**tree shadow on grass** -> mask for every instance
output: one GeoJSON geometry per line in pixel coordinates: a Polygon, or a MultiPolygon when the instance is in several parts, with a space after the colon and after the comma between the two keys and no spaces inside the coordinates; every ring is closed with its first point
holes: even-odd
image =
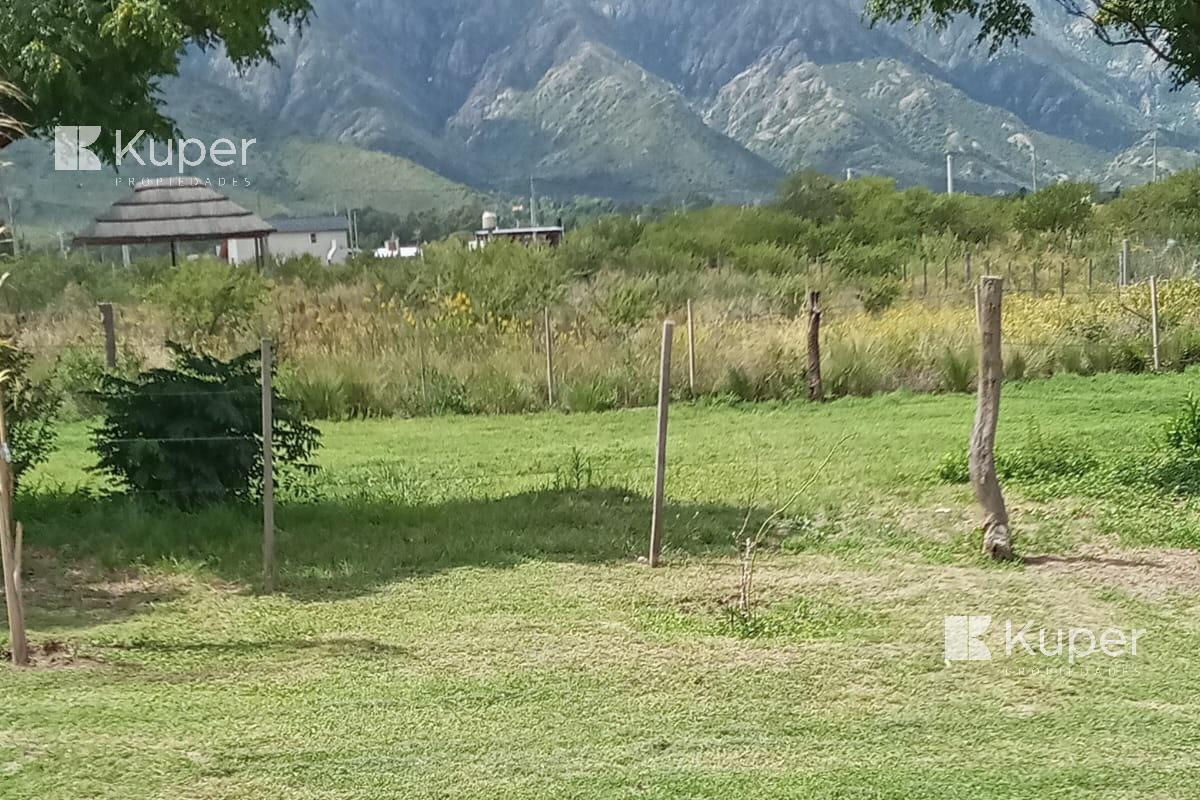
{"type": "MultiPolygon", "coordinates": [[[[276,514],[277,591],[298,600],[325,600],[359,596],[396,581],[466,566],[504,568],[532,561],[583,563],[630,562],[648,553],[651,503],[647,498],[620,489],[540,490],[494,499],[451,500],[439,504],[407,505],[375,500],[316,501],[281,505],[276,514]]],[[[99,499],[69,494],[23,498],[17,513],[25,522],[28,541],[53,552],[59,570],[83,559],[110,569],[136,569],[139,565],[212,575],[242,591],[257,591],[261,580],[261,509],[254,506],[224,506],[188,513],[122,498],[99,499]]],[[[746,510],[729,506],[668,503],[665,524],[665,555],[733,554],[733,535],[742,525],[746,510]]],[[[135,604],[125,604],[114,614],[136,612],[135,604]]],[[[80,613],[78,624],[91,624],[97,619],[80,613]]],[[[69,624],[71,614],[64,613],[59,624],[69,624]]]]}

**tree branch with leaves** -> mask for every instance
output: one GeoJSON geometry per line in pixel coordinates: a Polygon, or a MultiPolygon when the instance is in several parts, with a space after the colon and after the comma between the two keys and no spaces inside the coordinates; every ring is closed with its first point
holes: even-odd
{"type": "MultiPolygon", "coordinates": [[[[1112,46],[1135,45],[1146,47],[1165,65],[1177,87],[1200,81],[1200,3],[1190,0],[1054,0],[1068,15],[1088,22],[1098,39],[1112,46]]],[[[958,17],[972,18],[981,25],[976,41],[988,44],[992,53],[1034,34],[1035,12],[1028,0],[868,0],[866,14],[871,23],[927,22],[942,30],[958,17]]]]}
{"type": "Polygon", "coordinates": [[[103,131],[93,150],[107,161],[115,160],[115,132],[145,130],[148,138],[162,140],[177,136],[176,123],[164,114],[161,81],[177,74],[179,59],[190,50],[210,51],[220,48],[239,70],[263,62],[273,62],[272,49],[282,41],[281,30],[303,28],[312,13],[310,0],[23,0],[6,0],[0,7],[0,77],[21,88],[26,98],[22,110],[25,127],[5,127],[3,119],[16,117],[19,100],[0,91],[0,149],[25,136],[47,137],[57,125],[99,125],[103,131]]]}

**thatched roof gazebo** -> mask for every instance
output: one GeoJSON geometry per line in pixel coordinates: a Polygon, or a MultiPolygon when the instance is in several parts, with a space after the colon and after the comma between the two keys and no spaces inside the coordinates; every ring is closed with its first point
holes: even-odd
{"type": "Polygon", "coordinates": [[[170,243],[173,264],[177,263],[176,242],[225,241],[231,239],[254,239],[256,264],[261,268],[266,255],[266,237],[275,230],[270,224],[205,185],[202,181],[184,179],[167,183],[147,182],[136,187],[132,195],[116,203],[97,219],[91,228],[73,240],[78,245],[126,245],[170,243]]]}

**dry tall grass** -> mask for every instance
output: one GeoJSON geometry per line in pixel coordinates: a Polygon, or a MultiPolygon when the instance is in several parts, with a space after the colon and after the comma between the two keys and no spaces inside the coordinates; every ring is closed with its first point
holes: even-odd
{"type": "MultiPolygon", "coordinates": [[[[166,339],[192,341],[207,350],[227,355],[254,347],[262,331],[275,339],[282,366],[281,385],[315,416],[325,418],[454,413],[521,413],[546,407],[545,365],[540,317],[498,319],[479,313],[466,295],[441,296],[421,313],[400,305],[364,282],[314,290],[293,282],[272,286],[259,318],[236,333],[197,338],[151,302],[120,306],[118,327],[123,361],[129,369],[164,364],[166,339]]],[[[866,395],[903,388],[919,391],[966,391],[972,388],[975,338],[973,308],[965,291],[927,300],[907,299],[880,313],[869,313],[852,293],[831,292],[826,303],[822,368],[832,396],[866,395]]],[[[1067,372],[1143,371],[1150,364],[1149,287],[1137,284],[1120,292],[1044,296],[1010,295],[1005,306],[1006,357],[1010,379],[1021,379],[1067,372]]],[[[697,395],[742,400],[790,400],[805,395],[807,319],[801,314],[769,312],[770,302],[751,299],[696,301],[697,395]]],[[[585,305],[562,305],[553,312],[557,391],[560,406],[576,413],[649,404],[654,399],[660,326],[656,320],[615,327],[585,305]]],[[[22,344],[37,354],[44,370],[99,360],[104,342],[94,308],[66,294],[47,311],[25,316],[20,325],[22,344]]],[[[1200,284],[1189,279],[1160,283],[1164,363],[1172,369],[1200,361],[1200,284]]],[[[679,324],[673,379],[677,395],[689,395],[684,326],[679,324]]],[[[82,388],[68,375],[68,388],[82,388]]],[[[682,308],[670,314],[682,323],[682,308]]],[[[75,369],[86,377],[96,370],[75,369]]]]}

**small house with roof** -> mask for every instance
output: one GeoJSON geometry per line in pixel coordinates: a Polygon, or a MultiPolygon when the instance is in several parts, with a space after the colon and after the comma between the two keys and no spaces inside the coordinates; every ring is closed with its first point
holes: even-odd
{"type": "MultiPolygon", "coordinates": [[[[345,263],[350,253],[350,233],[347,218],[331,215],[327,216],[294,218],[273,218],[267,221],[273,230],[268,239],[268,249],[274,259],[283,259],[294,257],[311,256],[325,263],[345,263]]],[[[232,240],[227,243],[226,255],[230,263],[237,264],[249,260],[253,255],[252,243],[232,240]]]]}

